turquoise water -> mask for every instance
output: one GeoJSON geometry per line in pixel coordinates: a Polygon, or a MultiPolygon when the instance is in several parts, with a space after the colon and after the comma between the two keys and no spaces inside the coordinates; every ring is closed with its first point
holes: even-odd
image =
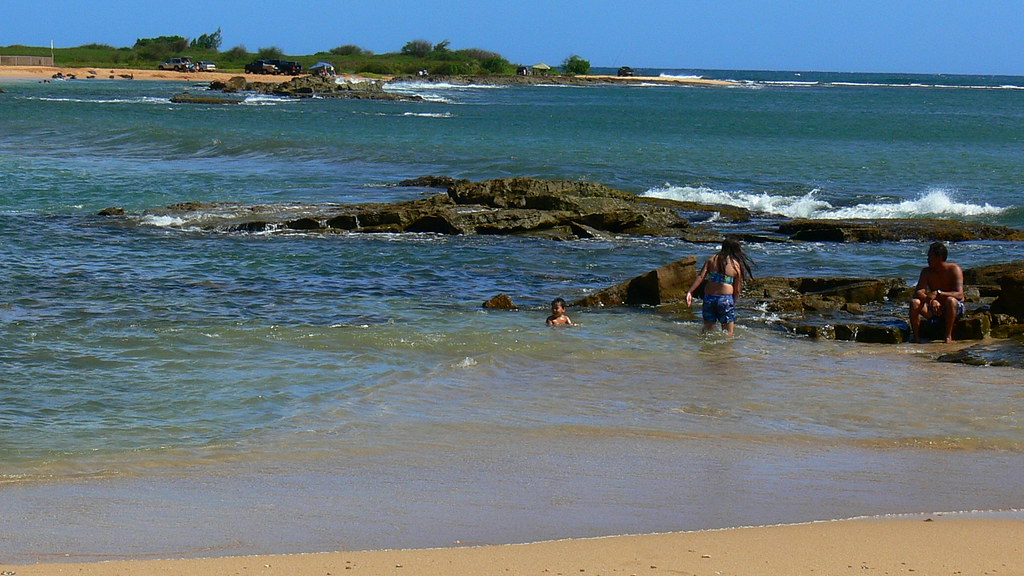
{"type": "MultiPolygon", "coordinates": [[[[0,561],[157,555],[185,556],[441,545],[721,527],[915,511],[1020,508],[1024,499],[1024,396],[1019,369],[938,364],[942,345],[892,347],[800,340],[774,328],[766,312],[744,308],[736,341],[700,337],[697,317],[682,310],[569,310],[579,329],[550,331],[542,324],[552,297],[573,299],[691,254],[703,259],[716,248],[666,237],[554,242],[532,238],[210,233],[141,214],[147,209],[190,200],[254,203],[396,201],[434,192],[393,186],[402,179],[435,173],[474,180],[523,175],[596,181],[641,194],[737,204],[770,213],[737,228],[755,230],[785,217],[943,217],[1024,227],[1024,78],[902,77],[776,73],[703,72],[743,82],[732,89],[649,86],[499,88],[407,85],[392,89],[426,96],[424,103],[251,98],[235,108],[173,105],[168,97],[199,85],[131,81],[5,82],[0,106],[0,518],[0,561]],[[505,292],[521,306],[518,312],[484,311],[481,302],[505,292]],[[94,216],[110,205],[127,209],[125,220],[94,216]]],[[[758,275],[916,276],[924,261],[924,243],[878,245],[750,244],[758,275]]],[[[1020,243],[973,242],[951,245],[951,257],[966,267],[1024,259],[1020,243]]]]}

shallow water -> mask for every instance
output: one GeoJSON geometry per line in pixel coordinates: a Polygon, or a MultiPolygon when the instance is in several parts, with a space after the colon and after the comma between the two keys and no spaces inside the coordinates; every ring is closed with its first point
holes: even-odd
{"type": "MultiPolygon", "coordinates": [[[[793,338],[753,306],[742,309],[737,339],[702,335],[692,310],[569,310],[577,329],[546,329],[547,304],[556,295],[572,300],[685,256],[707,257],[715,248],[671,239],[557,242],[530,238],[206,233],[141,217],[142,210],[181,201],[357,202],[411,199],[429,191],[391,187],[400,179],[432,173],[477,179],[526,175],[598,181],[642,193],[730,202],[794,216],[847,214],[965,218],[1021,227],[1021,90],[872,86],[776,85],[763,79],[739,90],[645,87],[431,88],[425,104],[257,99],[231,109],[169,104],[178,84],[94,81],[5,85],[0,143],[0,488],[1,560],[24,561],[141,556],[190,556],[532,541],[550,538],[710,528],[916,511],[1021,508],[1024,395],[1019,369],[939,364],[945,345],[880,346],[793,338]],[[498,293],[509,293],[521,308],[516,312],[485,310],[479,304],[498,293]],[[127,208],[125,221],[93,216],[107,205],[127,208]]],[[[750,244],[759,276],[892,276],[913,280],[924,263],[924,243],[893,244],[750,244]]],[[[974,242],[951,245],[952,258],[968,267],[1024,259],[1021,243],[974,242]]]]}

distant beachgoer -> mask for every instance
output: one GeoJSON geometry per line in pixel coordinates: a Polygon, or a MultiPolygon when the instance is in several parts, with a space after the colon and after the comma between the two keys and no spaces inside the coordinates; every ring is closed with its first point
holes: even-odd
{"type": "Polygon", "coordinates": [[[934,322],[943,322],[945,330],[945,343],[954,342],[952,335],[956,320],[965,313],[963,271],[959,265],[947,261],[948,255],[947,247],[939,241],[930,246],[927,254],[928,266],[922,269],[914,294],[910,302],[910,323],[912,330],[912,342],[920,342],[921,318],[934,322]]]}
{"type": "Polygon", "coordinates": [[[565,325],[570,326],[574,325],[570,318],[565,314],[566,306],[566,301],[560,297],[553,300],[551,304],[551,310],[552,314],[547,318],[546,323],[549,326],[560,326],[565,325]]]}
{"type": "Polygon", "coordinates": [[[752,261],[743,251],[741,243],[736,238],[726,238],[722,245],[721,250],[706,261],[686,296],[687,306],[693,306],[693,292],[706,280],[703,299],[702,316],[704,324],[702,332],[710,331],[717,321],[729,335],[733,337],[736,318],[735,303],[740,298],[745,278],[752,277],[752,261]]]}

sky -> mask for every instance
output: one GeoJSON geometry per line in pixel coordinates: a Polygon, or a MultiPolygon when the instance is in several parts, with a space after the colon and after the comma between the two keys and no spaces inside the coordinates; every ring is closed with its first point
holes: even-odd
{"type": "Polygon", "coordinates": [[[6,0],[0,14],[0,45],[73,47],[91,43],[131,47],[138,38],[177,35],[190,39],[222,29],[222,51],[240,45],[252,52],[269,47],[281,48],[286,55],[305,55],[353,44],[376,53],[397,52],[411,40],[450,41],[450,49],[478,48],[499,53],[513,63],[531,65],[542,62],[556,66],[575,54],[600,67],[630,66],[639,68],[978,74],[1024,75],[1024,0],[608,0],[577,1],[497,0],[201,0],[6,0]]]}

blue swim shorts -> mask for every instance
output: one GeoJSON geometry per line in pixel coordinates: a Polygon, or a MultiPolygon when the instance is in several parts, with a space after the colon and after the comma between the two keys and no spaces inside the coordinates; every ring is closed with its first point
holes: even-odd
{"type": "MultiPolygon", "coordinates": [[[[966,312],[966,304],[962,301],[958,301],[957,313],[956,318],[958,319],[964,316],[966,312]]],[[[945,314],[946,310],[943,308],[943,314],[936,316],[929,316],[927,319],[929,322],[937,324],[945,319],[945,314]]]]}
{"type": "Polygon", "coordinates": [[[711,323],[718,322],[724,324],[736,322],[735,303],[733,295],[709,295],[705,294],[703,298],[702,315],[704,323],[711,323]]]}

